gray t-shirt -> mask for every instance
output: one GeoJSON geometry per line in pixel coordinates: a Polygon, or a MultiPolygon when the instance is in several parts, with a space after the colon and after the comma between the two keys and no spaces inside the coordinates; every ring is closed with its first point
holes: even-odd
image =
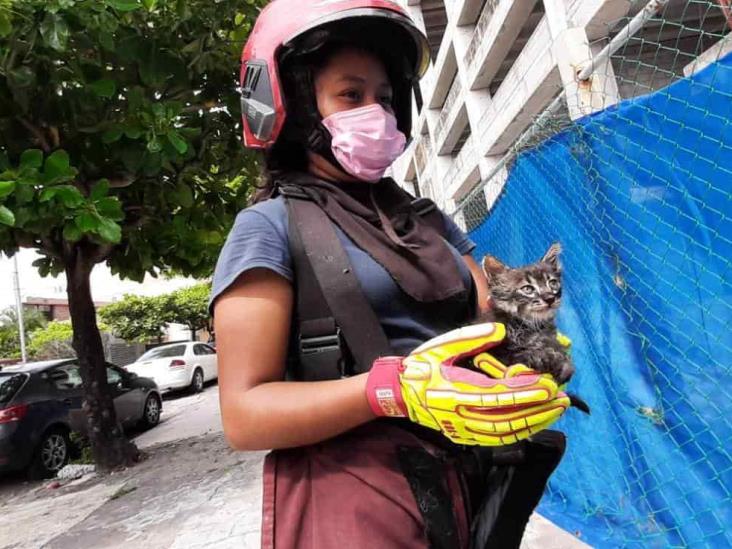
{"type": "MultiPolygon", "coordinates": [[[[366,297],[378,317],[394,351],[399,354],[406,354],[430,338],[466,323],[471,315],[467,303],[435,304],[426,304],[415,301],[401,290],[386,270],[364,251],[355,245],[351,239],[336,226],[336,232],[345,249],[366,297]]],[[[288,217],[285,202],[281,196],[257,204],[240,212],[221,252],[214,275],[210,306],[242,273],[254,268],[266,268],[293,282],[294,276],[288,240],[288,217]]],[[[471,275],[461,256],[469,253],[476,247],[451,219],[443,214],[446,230],[446,237],[468,287],[471,275]]]]}

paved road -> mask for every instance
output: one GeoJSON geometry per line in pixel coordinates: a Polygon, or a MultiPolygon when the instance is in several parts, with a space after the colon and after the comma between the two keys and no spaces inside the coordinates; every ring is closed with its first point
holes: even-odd
{"type": "Polygon", "coordinates": [[[186,393],[169,393],[164,396],[161,424],[132,438],[140,450],[154,445],[222,431],[221,419],[219,407],[219,393],[217,384],[207,385],[203,392],[195,395],[190,395],[186,393]]]}

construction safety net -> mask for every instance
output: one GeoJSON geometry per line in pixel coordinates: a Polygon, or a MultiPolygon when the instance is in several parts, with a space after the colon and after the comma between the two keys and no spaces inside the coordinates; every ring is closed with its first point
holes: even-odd
{"type": "MultiPolygon", "coordinates": [[[[569,387],[591,404],[591,417],[570,409],[556,426],[568,434],[568,450],[538,510],[566,530],[596,547],[732,547],[732,57],[726,24],[713,36],[700,27],[687,42],[649,39],[648,32],[627,42],[612,58],[617,85],[625,99],[605,109],[569,122],[565,111],[559,131],[518,152],[505,175],[484,182],[457,210],[477,243],[476,258],[488,252],[515,266],[536,262],[553,240],[563,243],[563,302],[559,316],[559,328],[571,337],[577,373],[569,387]],[[660,88],[654,77],[666,79],[660,88]]],[[[689,27],[655,18],[657,35],[668,35],[689,27]]],[[[704,2],[709,10],[717,3],[704,2]]]]}

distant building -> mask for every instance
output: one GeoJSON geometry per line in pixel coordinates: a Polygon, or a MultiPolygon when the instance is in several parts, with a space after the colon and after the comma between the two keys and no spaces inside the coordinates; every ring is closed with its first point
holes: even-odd
{"type": "Polygon", "coordinates": [[[413,139],[405,154],[391,167],[394,179],[415,195],[431,198],[465,229],[470,230],[486,216],[500,194],[508,174],[500,162],[521,135],[559,95],[563,96],[552,122],[558,125],[605,108],[623,100],[657,90],[695,71],[708,62],[732,50],[730,35],[720,41],[725,24],[724,2],[692,2],[677,0],[668,3],[661,17],[648,22],[609,62],[603,61],[596,68],[589,87],[580,93],[576,79],[577,68],[586,66],[612,36],[648,3],[642,0],[399,0],[428,38],[434,61],[419,85],[424,106],[420,113],[414,110],[413,139]],[[471,192],[479,186],[483,193],[471,192]]]}
{"type": "MultiPolygon", "coordinates": [[[[23,303],[24,309],[32,309],[40,312],[50,321],[64,321],[70,319],[69,305],[67,299],[53,298],[49,298],[27,297],[23,303]]],[[[97,309],[100,307],[108,304],[108,302],[95,302],[94,304],[97,309]]]]}

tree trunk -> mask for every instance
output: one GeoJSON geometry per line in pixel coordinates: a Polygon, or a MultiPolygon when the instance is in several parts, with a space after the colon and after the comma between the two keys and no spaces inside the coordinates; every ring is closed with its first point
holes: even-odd
{"type": "Polygon", "coordinates": [[[96,312],[90,289],[90,274],[94,265],[85,259],[82,246],[74,246],[73,252],[66,257],[67,289],[70,313],[73,330],[73,346],[80,364],[84,391],[84,409],[87,415],[88,436],[91,443],[93,456],[97,467],[102,471],[108,471],[121,467],[131,465],[137,458],[139,453],[135,445],[127,440],[121,427],[117,420],[112,398],[107,383],[106,365],[101,337],[96,320],[96,312]]]}

